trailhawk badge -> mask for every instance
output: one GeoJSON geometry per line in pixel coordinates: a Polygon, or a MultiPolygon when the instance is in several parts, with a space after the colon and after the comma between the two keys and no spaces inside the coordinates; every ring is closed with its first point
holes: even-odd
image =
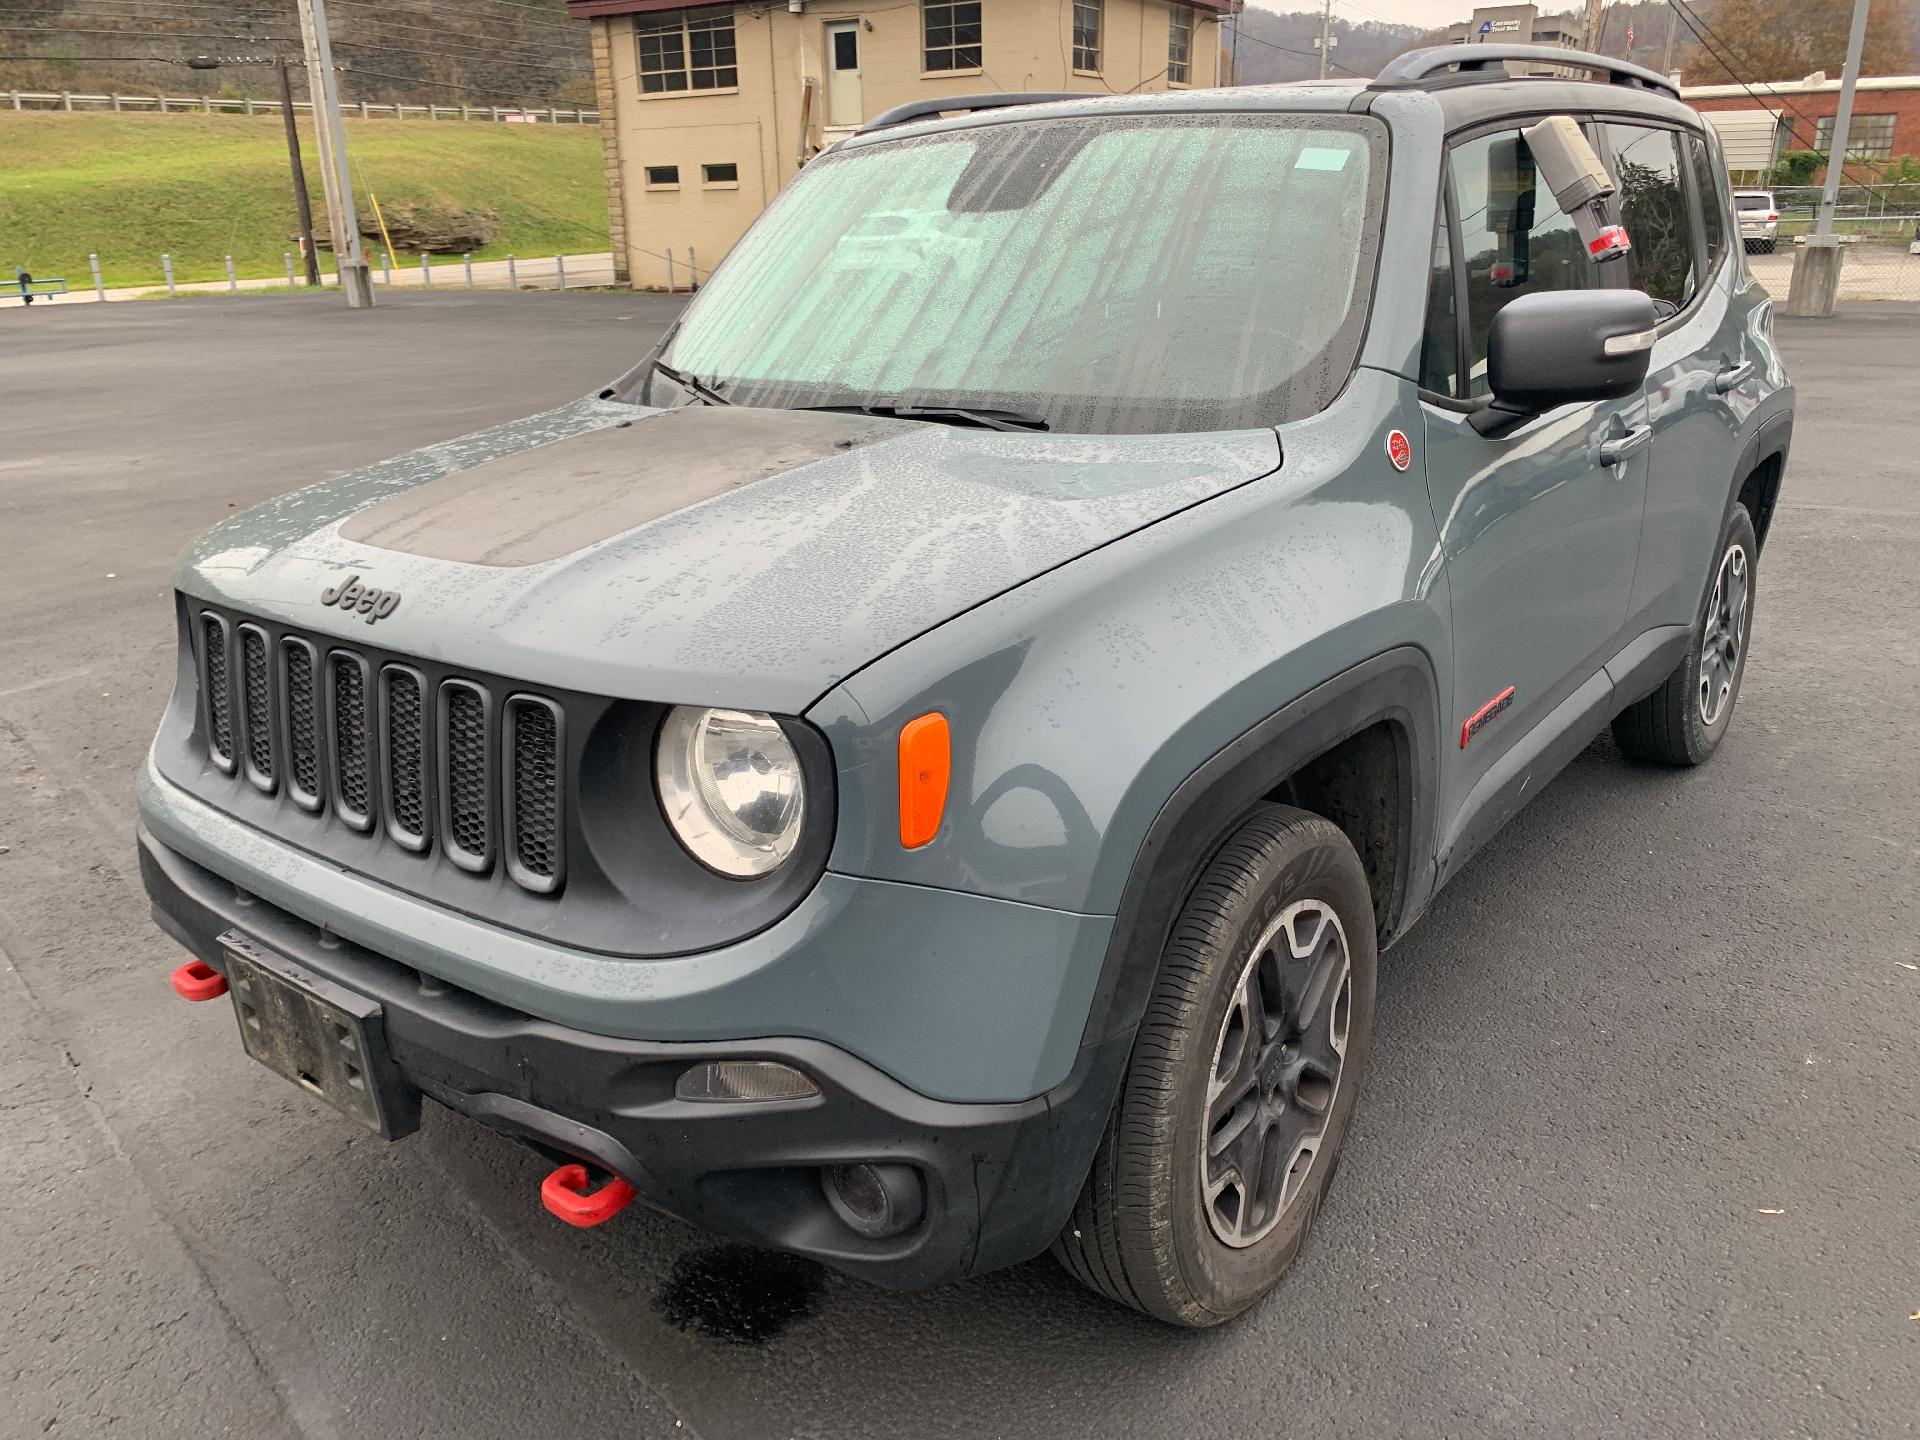
{"type": "Polygon", "coordinates": [[[400,592],[364,586],[355,574],[342,583],[323,592],[320,603],[365,615],[369,625],[394,613],[401,600],[400,592]]]}
{"type": "Polygon", "coordinates": [[[1396,428],[1387,435],[1386,448],[1390,461],[1396,470],[1404,472],[1410,467],[1412,456],[1411,446],[1407,436],[1396,428]]]}

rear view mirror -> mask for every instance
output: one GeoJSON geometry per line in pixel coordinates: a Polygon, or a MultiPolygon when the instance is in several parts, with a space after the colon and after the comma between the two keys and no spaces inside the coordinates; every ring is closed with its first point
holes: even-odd
{"type": "Polygon", "coordinates": [[[1544,291],[1517,297],[1495,314],[1488,337],[1488,375],[1493,404],[1470,417],[1476,431],[1491,438],[1507,432],[1528,418],[1566,404],[1616,399],[1632,395],[1644,384],[1659,320],[1653,302],[1644,292],[1629,290],[1544,291]]]}

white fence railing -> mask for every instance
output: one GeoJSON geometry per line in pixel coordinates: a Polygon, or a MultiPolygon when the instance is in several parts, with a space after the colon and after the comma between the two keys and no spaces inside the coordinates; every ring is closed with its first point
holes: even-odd
{"type": "MultiPolygon", "coordinates": [[[[13,110],[50,109],[70,112],[82,109],[101,109],[114,111],[152,111],[165,114],[204,113],[279,114],[279,101],[248,98],[143,96],[114,94],[91,95],[68,92],[33,92],[14,90],[5,92],[13,110]]],[[[361,102],[342,105],[344,113],[365,118],[410,118],[513,123],[598,124],[600,117],[598,110],[557,108],[528,109],[505,106],[383,104],[361,102]]],[[[310,102],[293,101],[294,112],[311,112],[310,102]]]]}

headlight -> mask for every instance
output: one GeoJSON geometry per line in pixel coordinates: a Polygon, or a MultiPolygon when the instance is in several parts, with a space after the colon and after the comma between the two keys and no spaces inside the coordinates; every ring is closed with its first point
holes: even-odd
{"type": "Polygon", "coordinates": [[[768,874],[785,862],[799,841],[804,813],[804,788],[799,758],[778,723],[769,715],[739,711],[682,707],[671,710],[663,723],[656,755],[656,776],[663,807],[676,836],[699,861],[723,875],[744,879],[768,874]]]}

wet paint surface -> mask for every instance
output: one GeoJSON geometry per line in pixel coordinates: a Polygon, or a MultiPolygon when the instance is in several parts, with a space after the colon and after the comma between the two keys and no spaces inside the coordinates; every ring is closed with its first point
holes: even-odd
{"type": "Polygon", "coordinates": [[[982,601],[1182,509],[1273,471],[1281,462],[1272,430],[1169,436],[1010,435],[927,424],[686,507],[548,562],[505,568],[432,559],[342,539],[348,518],[409,489],[509,455],[555,446],[556,505],[565,502],[566,440],[631,421],[634,485],[647,485],[646,428],[662,412],[592,399],[399,458],[281,498],[224,522],[189,549],[175,575],[183,591],[312,633],[351,635],[318,598],[350,573],[408,600],[381,628],[387,648],[537,683],[614,696],[797,713],[861,665],[982,601]]]}

